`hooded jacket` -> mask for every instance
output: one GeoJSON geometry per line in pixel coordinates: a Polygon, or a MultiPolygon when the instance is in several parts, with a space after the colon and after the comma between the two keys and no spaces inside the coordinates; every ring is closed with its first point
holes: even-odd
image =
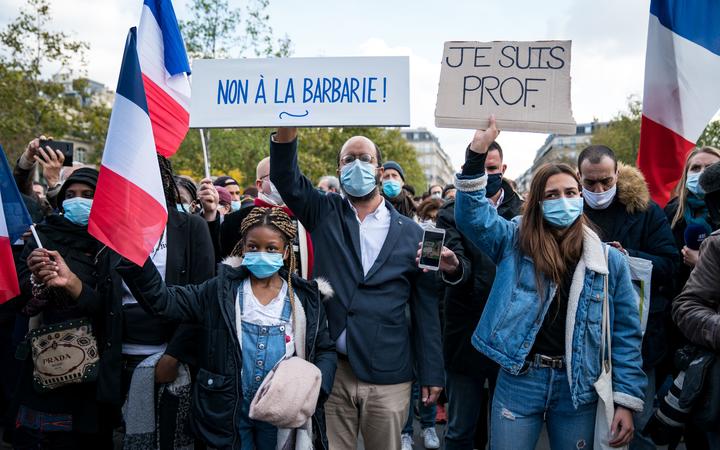
{"type": "MultiPolygon", "coordinates": [[[[199,342],[198,371],[192,394],[192,423],[196,434],[210,446],[219,449],[239,449],[241,445],[236,425],[242,400],[242,393],[240,373],[242,366],[242,353],[236,326],[235,305],[236,294],[249,274],[248,268],[239,265],[239,258],[230,258],[218,266],[217,276],[199,285],[177,286],[166,286],[149,258],[142,268],[130,263],[122,263],[117,269],[140,304],[154,315],[201,324],[202,331],[199,342]]],[[[324,307],[321,300],[321,289],[324,296],[332,298],[332,291],[327,283],[315,281],[307,281],[293,274],[292,284],[296,297],[302,304],[307,319],[306,344],[306,359],[318,367],[322,374],[321,392],[316,411],[313,417],[313,433],[316,449],[327,449],[323,406],[332,389],[337,361],[334,342],[330,339],[324,307]]],[[[281,277],[286,278],[288,272],[281,268],[281,277]]]]}
{"type": "Polygon", "coordinates": [[[592,209],[585,202],[584,213],[597,227],[600,238],[603,242],[618,241],[630,256],[649,260],[653,263],[652,274],[649,318],[643,341],[643,366],[647,369],[654,367],[667,357],[668,340],[667,325],[669,320],[670,304],[673,294],[673,281],[678,261],[678,253],[670,225],[662,209],[651,199],[643,174],[635,168],[618,162],[617,195],[609,207],[603,210],[592,209]]]}

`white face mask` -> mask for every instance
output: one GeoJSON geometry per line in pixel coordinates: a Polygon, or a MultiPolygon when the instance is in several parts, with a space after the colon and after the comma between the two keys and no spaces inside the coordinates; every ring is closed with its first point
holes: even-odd
{"type": "Polygon", "coordinates": [[[259,192],[258,197],[265,202],[270,204],[274,206],[283,206],[284,202],[276,188],[273,183],[269,180],[262,182],[267,183],[270,187],[270,193],[266,195],[263,191],[259,192]]]}
{"type": "Polygon", "coordinates": [[[604,192],[600,193],[595,193],[590,191],[583,187],[583,197],[585,202],[593,209],[600,210],[608,208],[612,202],[616,195],[617,189],[617,185],[614,185],[613,187],[604,192]]]}

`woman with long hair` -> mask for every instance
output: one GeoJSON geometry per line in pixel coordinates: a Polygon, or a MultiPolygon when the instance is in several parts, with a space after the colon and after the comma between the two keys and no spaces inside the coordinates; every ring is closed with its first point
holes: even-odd
{"type": "Polygon", "coordinates": [[[720,160],[720,150],[709,146],[696,148],[688,154],[682,176],[673,193],[674,197],[665,208],[665,212],[670,222],[677,245],[683,256],[685,267],[681,267],[678,274],[678,291],[682,289],[689,276],[690,271],[697,261],[698,255],[697,245],[698,235],[708,235],[720,225],[712,223],[704,199],[704,193],[699,184],[699,178],[705,168],[720,160]],[[696,242],[686,242],[685,233],[690,225],[694,231],[693,236],[687,237],[696,242]],[[690,248],[689,245],[696,248],[690,248]]]}
{"type": "Polygon", "coordinates": [[[455,212],[458,229],[497,264],[496,277],[488,302],[472,339],[472,345],[501,366],[494,394],[491,419],[491,449],[534,449],[543,423],[547,423],[551,449],[590,448],[594,440],[595,417],[598,399],[594,386],[601,373],[601,325],[605,298],[608,303],[612,343],[612,379],[615,410],[610,436],[599,437],[613,446],[624,446],[631,440],[634,432],[632,412],[642,410],[646,379],[641,367],[641,340],[640,321],[628,268],[620,252],[602,243],[584,216],[580,184],[576,171],[564,164],[547,164],[538,170],[533,179],[522,216],[511,221],[501,218],[485,197],[487,177],[484,173],[485,153],[499,133],[492,118],[489,130],[476,132],[462,173],[456,177],[457,194],[455,212]]]}

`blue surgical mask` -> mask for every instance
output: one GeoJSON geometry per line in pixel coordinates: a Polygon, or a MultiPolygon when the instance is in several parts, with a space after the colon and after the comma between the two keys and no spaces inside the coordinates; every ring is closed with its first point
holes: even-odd
{"type": "Polygon", "coordinates": [[[583,212],[583,197],[567,198],[563,197],[558,199],[546,200],[542,202],[543,215],[545,220],[552,225],[561,228],[566,228],[573,224],[583,212]]]}
{"type": "Polygon", "coordinates": [[[184,204],[177,203],[176,206],[178,211],[181,212],[189,213],[190,211],[190,206],[191,205],[182,203],[184,204]]]}
{"type": "Polygon", "coordinates": [[[696,173],[687,173],[686,186],[689,191],[697,196],[701,196],[704,195],[704,191],[699,184],[699,179],[702,173],[701,171],[696,173]]]}
{"type": "Polygon", "coordinates": [[[503,173],[495,173],[493,174],[489,174],[488,177],[486,189],[486,197],[490,198],[494,196],[501,189],[502,185],[502,181],[503,173]]]}
{"type": "Polygon", "coordinates": [[[376,167],[369,163],[363,162],[358,159],[342,168],[340,180],[344,190],[351,196],[356,197],[362,197],[370,193],[377,186],[376,175],[376,167]]]}
{"type": "Polygon", "coordinates": [[[241,201],[237,200],[233,200],[232,202],[231,200],[231,211],[235,212],[236,211],[240,210],[241,206],[241,201]]]}
{"type": "Polygon", "coordinates": [[[383,181],[383,191],[388,197],[393,198],[398,196],[401,192],[402,186],[399,181],[389,179],[383,181]]]}
{"type": "Polygon", "coordinates": [[[612,202],[616,195],[617,191],[617,185],[615,185],[606,191],[599,193],[592,192],[583,187],[583,195],[584,201],[586,201],[589,207],[595,210],[600,210],[608,208],[612,202]]]}
{"type": "Polygon", "coordinates": [[[284,266],[283,253],[253,252],[248,252],[243,255],[242,265],[247,267],[250,272],[257,278],[263,279],[271,276],[277,272],[284,266]]]}
{"type": "Polygon", "coordinates": [[[75,197],[73,198],[64,200],[62,204],[64,212],[64,217],[71,222],[80,226],[87,226],[93,201],[94,200],[80,197],[75,197]]]}

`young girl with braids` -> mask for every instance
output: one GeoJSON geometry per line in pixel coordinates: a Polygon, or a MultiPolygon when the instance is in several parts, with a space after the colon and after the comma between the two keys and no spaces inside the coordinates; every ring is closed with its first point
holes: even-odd
{"type": "Polygon", "coordinates": [[[285,356],[304,355],[306,360],[316,365],[322,373],[322,384],[316,412],[312,418],[314,449],[327,449],[322,405],[331,391],[336,367],[335,345],[330,338],[324,309],[320,295],[328,297],[333,294],[326,282],[303,280],[295,275],[295,259],[290,245],[296,233],[292,220],[282,209],[257,207],[242,221],[240,241],[229,258],[219,265],[217,276],[200,285],[166,286],[150,259],[141,268],[125,260],[117,269],[140,304],[152,314],[201,324],[203,330],[199,346],[199,368],[192,398],[192,414],[195,433],[211,447],[220,449],[271,450],[276,449],[278,429],[269,424],[249,419],[249,405],[266,375],[285,356]]]}

